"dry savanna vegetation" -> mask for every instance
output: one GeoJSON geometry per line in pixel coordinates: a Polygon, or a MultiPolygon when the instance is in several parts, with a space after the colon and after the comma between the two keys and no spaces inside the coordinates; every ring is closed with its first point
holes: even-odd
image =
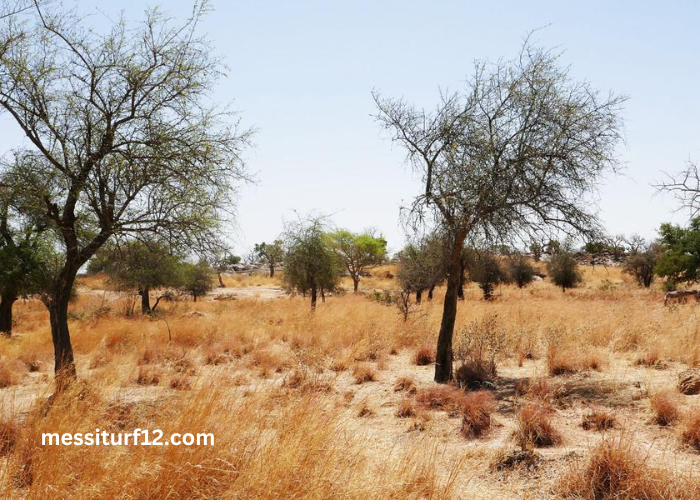
{"type": "MultiPolygon", "coordinates": [[[[166,303],[157,315],[125,317],[123,297],[115,293],[105,299],[101,277],[85,278],[69,313],[80,381],[48,405],[52,387],[52,349],[45,308],[34,299],[16,305],[15,334],[0,345],[2,496],[65,497],[79,491],[82,498],[116,497],[395,498],[699,498],[700,395],[684,395],[677,389],[678,375],[700,363],[696,339],[699,329],[695,305],[663,307],[661,290],[640,289],[616,268],[584,267],[584,286],[564,292],[544,280],[523,290],[511,285],[500,287],[498,298],[484,302],[476,285],[468,286],[459,310],[457,344],[467,333],[482,346],[492,346],[502,331],[494,376],[476,390],[433,382],[433,366],[427,364],[441,312],[441,293],[417,307],[405,322],[396,307],[375,300],[376,287],[393,288],[385,267],[375,269],[357,294],[332,295],[312,313],[303,297],[282,295],[270,300],[244,296],[233,300],[183,300],[166,303]],[[138,428],[177,432],[212,432],[215,446],[42,446],[41,432],[87,432],[98,428],[120,433],[138,428]],[[653,351],[655,363],[638,363],[653,351]]],[[[245,286],[244,277],[224,276],[227,283],[245,286]]],[[[341,286],[352,289],[347,277],[341,286]]]]}

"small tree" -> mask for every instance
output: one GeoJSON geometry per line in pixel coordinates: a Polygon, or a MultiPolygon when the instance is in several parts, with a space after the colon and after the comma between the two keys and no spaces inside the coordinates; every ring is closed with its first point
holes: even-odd
{"type": "Polygon", "coordinates": [[[161,289],[174,288],[182,285],[182,275],[180,271],[181,258],[171,252],[164,244],[154,241],[144,241],[133,240],[104,247],[89,264],[88,270],[93,272],[100,270],[107,274],[111,283],[120,290],[135,291],[141,296],[141,314],[149,314],[155,311],[160,302],[167,294],[162,294],[157,297],[155,303],[151,307],[150,296],[151,292],[161,289]]]}
{"type": "Polygon", "coordinates": [[[212,283],[213,272],[212,268],[206,262],[202,261],[196,264],[186,263],[180,265],[181,279],[180,289],[184,292],[192,296],[194,303],[200,297],[207,295],[213,288],[213,281],[212,283]]]}
{"type": "Polygon", "coordinates": [[[552,256],[547,264],[547,271],[553,283],[561,288],[565,292],[567,288],[575,288],[583,279],[576,261],[572,254],[568,252],[561,252],[552,256]]]}
{"type": "Polygon", "coordinates": [[[263,262],[269,267],[269,277],[273,279],[275,271],[275,267],[283,262],[285,255],[284,245],[282,240],[277,239],[273,243],[269,244],[264,242],[255,245],[253,250],[256,260],[263,262]]]}
{"type": "Polygon", "coordinates": [[[309,220],[289,225],[286,231],[286,251],[284,281],[289,289],[294,290],[305,295],[309,292],[311,301],[311,309],[315,310],[319,291],[324,298],[325,292],[335,290],[339,282],[340,276],[340,268],[329,237],[324,231],[323,218],[310,218],[309,220]]]}
{"type": "Polygon", "coordinates": [[[238,265],[242,260],[240,256],[232,254],[226,251],[218,251],[211,257],[212,267],[217,275],[219,286],[224,289],[225,285],[222,278],[222,273],[226,272],[230,272],[234,270],[236,265],[238,265]]]}
{"type": "Polygon", "coordinates": [[[689,283],[696,282],[700,277],[700,217],[695,217],[686,228],[666,223],[661,225],[659,232],[660,253],[654,270],[657,275],[667,279],[667,286],[672,289],[679,283],[684,282],[689,283]]]}
{"type": "Polygon", "coordinates": [[[650,287],[654,277],[654,269],[657,263],[658,257],[658,250],[653,245],[646,249],[632,253],[625,261],[623,267],[623,272],[634,277],[638,284],[646,288],[650,287]]]}
{"type": "Polygon", "coordinates": [[[447,255],[447,247],[443,235],[433,234],[418,241],[407,245],[397,255],[398,265],[397,278],[403,290],[407,290],[416,294],[416,303],[421,303],[423,291],[428,290],[428,299],[432,301],[434,288],[444,281],[446,277],[447,255]]]}
{"type": "Polygon", "coordinates": [[[539,262],[542,256],[543,251],[543,247],[542,246],[539,242],[532,242],[534,243],[530,244],[529,248],[534,260],[537,262],[539,262]]]}
{"type": "Polygon", "coordinates": [[[361,277],[368,267],[381,264],[386,257],[386,253],[387,241],[381,236],[377,237],[367,232],[359,234],[353,233],[343,229],[332,232],[330,235],[333,247],[338,257],[341,266],[347,270],[353,282],[353,293],[358,292],[361,277]]]}
{"type": "Polygon", "coordinates": [[[503,270],[498,258],[490,252],[481,252],[473,250],[467,260],[467,270],[470,280],[477,283],[482,291],[484,300],[491,300],[496,286],[500,284],[508,282],[508,277],[503,270]]]}
{"type": "Polygon", "coordinates": [[[507,271],[510,281],[514,282],[519,288],[523,288],[534,280],[535,270],[523,255],[517,255],[511,257],[508,261],[507,271]]]}

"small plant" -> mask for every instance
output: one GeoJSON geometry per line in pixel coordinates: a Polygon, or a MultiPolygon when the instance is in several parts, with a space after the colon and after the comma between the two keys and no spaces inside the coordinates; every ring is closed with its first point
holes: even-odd
{"type": "Polygon", "coordinates": [[[681,436],[683,442],[698,451],[700,451],[700,409],[696,408],[688,414],[684,420],[683,428],[681,436]]]}
{"type": "Polygon", "coordinates": [[[601,409],[594,409],[583,415],[581,425],[584,430],[588,430],[603,431],[612,429],[616,426],[617,422],[616,418],[613,414],[601,409]]]}
{"type": "Polygon", "coordinates": [[[531,403],[523,408],[517,415],[517,429],[515,435],[517,442],[523,450],[535,447],[546,447],[558,444],[563,440],[560,434],[551,423],[551,416],[552,410],[546,405],[531,403]]]}
{"type": "Polygon", "coordinates": [[[426,346],[423,346],[418,349],[414,355],[413,359],[414,363],[418,366],[424,366],[432,364],[435,362],[434,349],[426,346]]]}
{"type": "Polygon", "coordinates": [[[363,384],[363,383],[376,381],[376,373],[373,368],[369,365],[365,364],[357,365],[353,370],[353,375],[356,384],[363,384]]]}
{"type": "Polygon", "coordinates": [[[490,429],[491,425],[491,413],[495,407],[495,399],[492,393],[488,391],[479,391],[475,392],[467,393],[461,401],[461,406],[460,411],[462,415],[462,422],[461,431],[462,435],[468,438],[480,437],[490,429]]]}
{"type": "Polygon", "coordinates": [[[679,398],[677,393],[673,391],[663,391],[655,394],[650,397],[650,405],[654,415],[654,422],[662,426],[666,426],[674,424],[680,418],[680,412],[678,406],[679,402],[679,398]]]}
{"type": "Polygon", "coordinates": [[[407,418],[415,416],[416,412],[413,401],[407,398],[402,400],[399,404],[397,411],[396,416],[400,418],[407,418]]]}
{"type": "Polygon", "coordinates": [[[490,381],[496,376],[497,368],[497,359],[505,349],[507,337],[506,332],[495,313],[490,313],[478,320],[473,321],[459,332],[454,353],[455,358],[460,364],[456,373],[456,379],[459,387],[478,388],[486,381],[490,381]]]}
{"type": "Polygon", "coordinates": [[[140,366],[137,378],[136,383],[140,385],[159,385],[161,379],[161,375],[160,371],[148,366],[140,366]]]}
{"type": "Polygon", "coordinates": [[[410,394],[414,394],[417,390],[414,382],[412,378],[406,377],[401,377],[397,379],[397,380],[394,386],[394,391],[398,392],[401,391],[405,391],[410,394]]]}

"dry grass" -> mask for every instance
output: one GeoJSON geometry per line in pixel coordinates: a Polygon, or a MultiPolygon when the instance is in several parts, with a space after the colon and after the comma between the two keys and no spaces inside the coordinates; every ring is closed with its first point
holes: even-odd
{"type": "Polygon", "coordinates": [[[684,418],[681,436],[682,442],[697,451],[700,451],[700,409],[696,408],[688,413],[684,418]]]}
{"type": "Polygon", "coordinates": [[[650,406],[653,413],[653,421],[657,424],[663,426],[673,425],[680,418],[679,399],[679,395],[676,391],[666,390],[668,391],[657,392],[650,397],[650,406]]]}
{"type": "MultiPolygon", "coordinates": [[[[700,421],[688,408],[694,398],[678,396],[678,432],[649,425],[649,413],[642,411],[651,388],[672,386],[679,372],[700,364],[700,350],[696,338],[700,323],[691,306],[663,308],[659,289],[644,290],[620,277],[618,268],[585,268],[586,284],[563,294],[545,280],[521,290],[503,285],[499,301],[484,303],[473,283],[466,288],[466,300],[459,305],[457,331],[496,315],[503,338],[497,355],[498,375],[454,368],[465,387],[480,377],[493,384],[493,395],[432,383],[432,369],[414,365],[414,354],[435,346],[444,289],[405,322],[393,308],[353,294],[331,296],[312,314],[303,298],[182,301],[162,303],[158,317],[124,316],[126,298],[111,294],[104,305],[97,277],[71,306],[71,331],[81,386],[49,407],[44,403],[51,390],[52,348],[46,309],[34,299],[16,305],[17,335],[0,343],[0,451],[3,455],[0,496],[11,498],[301,498],[463,498],[558,498],[565,494],[587,498],[643,498],[693,498],[689,472],[697,461],[700,421]],[[175,432],[212,432],[217,445],[209,447],[89,447],[39,446],[41,432],[131,431],[136,428],[175,432]],[[617,431],[596,435],[580,428],[609,431],[616,418],[631,432],[633,466],[652,479],[642,483],[627,473],[618,451],[587,450],[589,445],[616,435],[617,431]],[[666,462],[671,452],[679,470],[672,473],[651,465],[666,462]],[[564,443],[536,454],[529,447],[564,443]],[[513,452],[513,428],[524,451],[513,452]],[[668,369],[658,371],[659,359],[668,369]],[[679,446],[679,434],[688,446],[679,446]]],[[[373,269],[361,283],[361,290],[395,287],[391,267],[373,269]]],[[[228,284],[276,286],[277,281],[262,276],[224,276],[228,284]]]]}
{"type": "Polygon", "coordinates": [[[556,430],[551,422],[552,410],[545,405],[540,404],[530,403],[520,410],[517,416],[517,428],[515,432],[515,437],[518,444],[523,450],[535,447],[545,447],[557,445],[562,442],[562,435],[556,430]]]}
{"type": "Polygon", "coordinates": [[[431,347],[427,346],[422,346],[417,349],[413,357],[414,363],[418,366],[424,366],[432,364],[435,362],[435,358],[434,353],[435,349],[431,347]]]}

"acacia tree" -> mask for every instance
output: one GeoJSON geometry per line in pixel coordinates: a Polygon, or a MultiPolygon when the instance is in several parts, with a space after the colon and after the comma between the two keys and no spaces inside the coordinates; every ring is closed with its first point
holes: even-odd
{"type": "Polygon", "coordinates": [[[238,132],[231,122],[229,113],[209,102],[209,95],[222,70],[207,41],[197,35],[198,21],[206,10],[206,5],[196,6],[190,19],[177,27],[155,10],[149,11],[144,21],[133,28],[121,19],[104,34],[85,27],[80,19],[59,10],[45,10],[37,4],[31,12],[6,20],[0,29],[0,39],[4,39],[21,29],[22,33],[0,56],[0,106],[25,134],[30,146],[15,151],[18,167],[11,182],[22,190],[28,209],[41,218],[60,241],[63,259],[43,299],[50,315],[58,390],[76,376],[67,312],[69,296],[78,271],[109,239],[118,235],[152,234],[178,245],[203,245],[213,238],[231,200],[233,183],[246,177],[238,154],[246,142],[248,132],[238,132]]]}
{"type": "Polygon", "coordinates": [[[184,292],[192,296],[194,302],[200,297],[207,295],[212,289],[212,277],[213,271],[210,265],[203,260],[195,264],[191,263],[183,263],[180,265],[181,279],[180,289],[184,292]]]}
{"type": "Polygon", "coordinates": [[[289,288],[305,295],[310,293],[311,307],[315,311],[319,291],[324,298],[324,292],[333,290],[338,286],[340,275],[340,270],[337,259],[332,247],[330,239],[324,230],[324,224],[322,218],[312,218],[288,226],[285,233],[286,249],[284,280],[289,288]]]}
{"type": "Polygon", "coordinates": [[[145,241],[133,240],[103,247],[90,262],[88,270],[92,272],[99,270],[106,273],[112,283],[122,290],[135,290],[141,298],[141,312],[145,315],[154,312],[161,301],[166,295],[162,294],[156,297],[156,301],[151,307],[150,292],[165,288],[176,288],[182,284],[181,258],[170,251],[167,246],[156,241],[145,241]]]}
{"type": "Polygon", "coordinates": [[[381,236],[377,237],[367,232],[359,234],[356,234],[346,230],[341,229],[333,232],[329,235],[334,249],[341,264],[348,272],[353,282],[353,289],[354,293],[358,292],[361,277],[368,267],[382,263],[386,257],[386,253],[387,241],[381,236]]]}
{"type": "Polygon", "coordinates": [[[285,254],[284,245],[282,240],[278,239],[271,243],[267,243],[263,242],[259,244],[255,244],[253,250],[256,260],[264,262],[269,267],[269,277],[273,279],[275,271],[275,267],[279,265],[284,260],[285,254]]]}
{"type": "Polygon", "coordinates": [[[11,335],[13,322],[13,305],[21,297],[26,297],[44,290],[50,251],[50,245],[46,238],[45,228],[36,220],[17,211],[15,205],[15,194],[10,186],[6,185],[0,177],[0,333],[7,336],[11,335]]]}
{"type": "Polygon", "coordinates": [[[415,108],[403,100],[388,99],[374,93],[380,123],[407,152],[408,161],[422,177],[424,190],[403,214],[415,226],[432,221],[450,236],[449,274],[436,356],[435,381],[444,383],[452,378],[452,344],[460,279],[460,254],[466,240],[494,243],[526,236],[532,241],[546,230],[589,233],[598,226],[596,217],[589,212],[590,203],[585,194],[594,189],[601,174],[616,165],[615,148],[621,138],[619,112],[625,97],[602,96],[586,83],[573,81],[566,70],[560,67],[558,54],[536,48],[526,42],[518,57],[512,61],[502,61],[495,64],[477,63],[473,76],[462,93],[444,94],[434,112],[415,108]]]}
{"type": "Polygon", "coordinates": [[[568,288],[573,288],[583,281],[583,277],[579,270],[577,263],[573,255],[568,252],[559,252],[551,257],[547,264],[547,272],[553,283],[557,286],[561,287],[563,292],[568,288]]]}
{"type": "Polygon", "coordinates": [[[405,246],[397,256],[399,265],[397,273],[397,278],[403,290],[416,293],[416,303],[421,303],[423,291],[428,290],[428,299],[432,301],[434,288],[444,281],[446,276],[446,255],[447,248],[441,235],[433,234],[405,246]]]}
{"type": "Polygon", "coordinates": [[[651,287],[654,277],[654,271],[661,252],[660,244],[654,243],[648,244],[643,240],[638,242],[635,248],[625,260],[623,266],[623,272],[634,277],[638,284],[647,288],[651,287]]]}

